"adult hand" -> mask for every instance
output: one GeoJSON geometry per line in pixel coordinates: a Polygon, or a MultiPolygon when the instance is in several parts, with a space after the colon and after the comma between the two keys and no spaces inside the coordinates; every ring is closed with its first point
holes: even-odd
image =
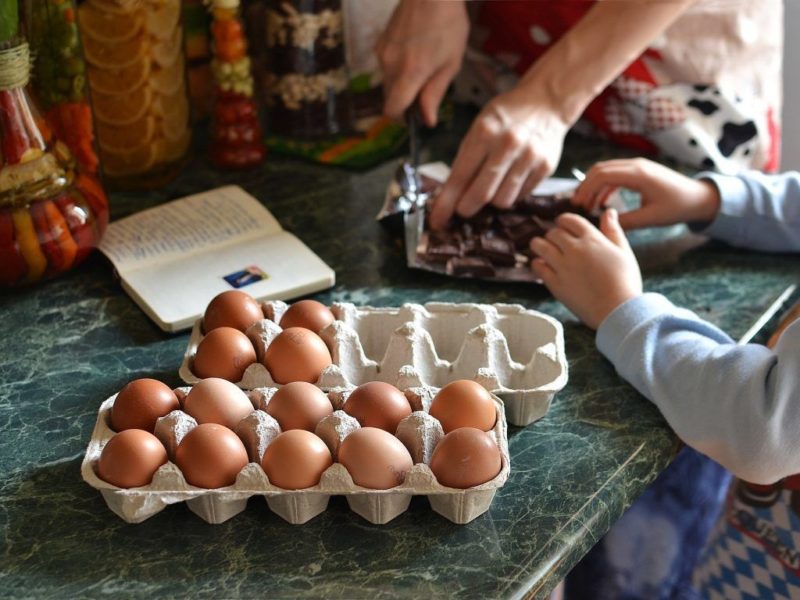
{"type": "Polygon", "coordinates": [[[709,181],[692,179],[659,164],[642,158],[604,161],[592,167],[574,195],[572,202],[590,212],[604,205],[615,190],[623,187],[639,192],[641,196],[641,208],[620,215],[620,222],[623,228],[632,229],[688,222],[710,222],[717,216],[720,204],[719,192],[714,184],[709,181]]]}
{"type": "Polygon", "coordinates": [[[557,299],[567,306],[580,320],[593,329],[597,329],[607,316],[620,305],[642,293],[642,281],[638,264],[618,220],[617,211],[609,209],[602,215],[599,231],[585,219],[575,214],[567,213],[558,217],[554,228],[548,231],[544,238],[536,237],[531,242],[531,249],[539,256],[532,261],[532,269],[557,299]]]}
{"type": "Polygon", "coordinates": [[[522,195],[530,191],[543,179],[553,172],[559,161],[568,124],[555,108],[553,102],[531,85],[522,85],[496,97],[486,105],[476,119],[462,142],[452,167],[450,176],[436,199],[430,219],[433,228],[443,228],[454,212],[466,218],[473,215],[489,203],[501,209],[508,208],[522,195]]]}
{"type": "Polygon", "coordinates": [[[439,106],[450,83],[460,69],[466,47],[469,28],[469,22],[464,0],[452,1],[422,0],[401,0],[376,45],[376,52],[383,71],[385,100],[384,111],[387,116],[400,120],[411,103],[418,97],[424,123],[431,127],[436,125],[439,106]]]}

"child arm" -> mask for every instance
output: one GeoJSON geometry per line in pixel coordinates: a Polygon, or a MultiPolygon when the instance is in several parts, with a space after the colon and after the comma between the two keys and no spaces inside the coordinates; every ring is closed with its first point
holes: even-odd
{"type": "Polygon", "coordinates": [[[741,478],[754,483],[769,484],[800,470],[800,322],[789,327],[774,350],[758,345],[736,345],[726,334],[689,311],[674,307],[665,297],[655,294],[643,294],[622,304],[603,321],[597,332],[597,347],[613,363],[619,374],[656,405],[679,436],[689,445],[714,459],[741,478]]]}
{"type": "Polygon", "coordinates": [[[767,175],[754,171],[735,176],[704,172],[693,179],[652,161],[638,158],[613,160],[598,163],[592,167],[573,198],[573,203],[591,212],[605,204],[613,191],[621,186],[640,192],[641,207],[620,215],[620,224],[626,229],[689,223],[693,230],[726,242],[734,246],[774,252],[800,252],[800,174],[794,172],[781,175],[767,175]]]}
{"type": "Polygon", "coordinates": [[[600,231],[575,214],[563,214],[544,238],[534,238],[531,247],[537,255],[531,266],[552,293],[587,325],[598,330],[596,343],[601,352],[613,363],[619,374],[655,403],[677,434],[689,445],[710,456],[742,478],[757,483],[771,483],[800,469],[800,321],[786,329],[774,351],[758,345],[736,345],[726,334],[689,311],[677,308],[661,295],[642,293],[641,278],[636,260],[617,219],[616,211],[609,209],[601,218],[600,231]]]}
{"type": "Polygon", "coordinates": [[[701,173],[697,178],[712,182],[719,192],[721,201],[718,213],[709,226],[694,230],[734,246],[770,252],[800,252],[800,173],[791,172],[780,175],[768,175],[753,171],[737,176],[728,176],[712,173],[701,173]]]}

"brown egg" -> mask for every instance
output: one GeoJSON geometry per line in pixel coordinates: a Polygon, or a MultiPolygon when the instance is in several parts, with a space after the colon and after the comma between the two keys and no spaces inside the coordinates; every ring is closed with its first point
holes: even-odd
{"type": "Polygon", "coordinates": [[[167,386],[163,383],[153,379],[143,378],[129,382],[118,394],[111,409],[111,427],[116,431],[121,431],[129,429],[141,429],[153,433],[157,419],[180,407],[176,394],[167,386]]]}
{"type": "Polygon", "coordinates": [[[201,341],[197,348],[193,362],[193,372],[198,378],[218,377],[236,382],[241,380],[247,367],[256,362],[256,354],[252,343],[244,333],[235,329],[227,327],[219,327],[207,334],[201,341]]]}
{"type": "Polygon", "coordinates": [[[441,422],[444,432],[447,433],[463,427],[472,427],[486,431],[492,430],[496,421],[496,414],[497,410],[491,395],[486,389],[476,382],[469,380],[456,380],[442,388],[435,397],[430,407],[429,414],[441,422]]]}
{"type": "Polygon", "coordinates": [[[373,489],[389,489],[401,484],[404,480],[407,472],[412,468],[413,462],[408,450],[396,437],[381,429],[370,427],[364,427],[353,432],[344,439],[338,451],[338,460],[347,470],[356,484],[363,487],[373,489]]]}
{"type": "Polygon", "coordinates": [[[497,445],[490,435],[476,428],[466,427],[451,431],[438,443],[431,457],[430,467],[439,483],[447,487],[465,489],[482,484],[491,480],[499,474],[502,464],[501,454],[497,445]]]}
{"type": "Polygon", "coordinates": [[[334,412],[330,401],[324,392],[312,384],[299,381],[287,384],[280,388],[272,397],[267,406],[266,412],[277,420],[282,430],[302,429],[313,432],[320,420],[334,412]]]}
{"type": "Polygon", "coordinates": [[[210,302],[205,312],[203,320],[203,329],[206,334],[219,327],[230,327],[243,332],[250,326],[260,320],[264,319],[264,315],[257,301],[244,292],[237,290],[230,290],[219,294],[210,302]]]}
{"type": "Polygon", "coordinates": [[[238,474],[249,462],[246,450],[243,443],[235,433],[226,427],[211,422],[199,425],[186,434],[176,450],[176,463],[188,483],[197,487],[212,489],[229,486],[234,483],[238,474]]]}
{"type": "Polygon", "coordinates": [[[234,429],[242,419],[248,416],[255,409],[245,393],[231,382],[218,378],[208,378],[195,385],[188,394],[184,402],[184,411],[196,419],[199,424],[208,423],[215,423],[234,429]]]}
{"type": "Polygon", "coordinates": [[[332,465],[332,459],[330,451],[324,442],[314,434],[301,429],[295,429],[282,433],[273,440],[266,449],[261,461],[262,467],[273,485],[285,489],[304,489],[318,485],[323,472],[332,465]]]}
{"type": "Polygon", "coordinates": [[[280,326],[285,329],[293,327],[302,327],[318,333],[336,319],[328,307],[314,300],[302,300],[291,305],[281,318],[280,326]]]}
{"type": "Polygon", "coordinates": [[[108,483],[123,488],[141,487],[149,484],[157,470],[168,461],[166,450],[160,441],[152,433],[139,429],[128,429],[117,434],[109,440],[103,449],[97,465],[97,470],[99,477],[108,483]]]}
{"type": "Polygon", "coordinates": [[[407,398],[398,388],[387,383],[377,381],[365,383],[353,390],[344,405],[345,412],[357,419],[363,427],[376,427],[394,434],[400,421],[411,414],[412,410],[407,398]]]}
{"type": "Polygon", "coordinates": [[[280,384],[285,384],[296,381],[304,381],[310,383],[316,382],[324,369],[332,363],[330,352],[322,339],[315,333],[307,329],[298,327],[293,327],[284,330],[274,339],[267,349],[264,358],[264,364],[269,371],[274,381],[280,384]]]}

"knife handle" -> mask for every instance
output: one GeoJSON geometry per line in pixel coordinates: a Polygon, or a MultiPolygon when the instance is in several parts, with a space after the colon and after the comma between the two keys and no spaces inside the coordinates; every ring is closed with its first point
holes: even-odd
{"type": "Polygon", "coordinates": [[[415,172],[418,170],[420,157],[419,138],[419,133],[421,118],[421,110],[418,97],[417,96],[406,111],[406,121],[409,134],[409,150],[410,160],[415,172]]]}

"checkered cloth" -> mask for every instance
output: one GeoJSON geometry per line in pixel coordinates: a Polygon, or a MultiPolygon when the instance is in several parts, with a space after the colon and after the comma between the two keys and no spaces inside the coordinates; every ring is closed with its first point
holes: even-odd
{"type": "Polygon", "coordinates": [[[753,506],[744,502],[732,492],[725,515],[712,536],[708,549],[695,574],[695,584],[701,596],[713,600],[800,599],[800,518],[790,507],[791,492],[783,489],[772,506],[753,506]]]}

